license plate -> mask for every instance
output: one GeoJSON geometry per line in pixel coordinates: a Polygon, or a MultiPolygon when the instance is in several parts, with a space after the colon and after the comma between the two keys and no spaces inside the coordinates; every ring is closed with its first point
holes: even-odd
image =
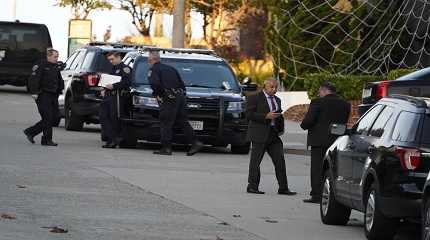
{"type": "Polygon", "coordinates": [[[203,121],[189,121],[190,124],[194,131],[195,130],[203,130],[203,121]]]}
{"type": "Polygon", "coordinates": [[[363,92],[362,97],[365,98],[371,97],[372,91],[372,89],[364,89],[363,92]]]}
{"type": "Polygon", "coordinates": [[[0,61],[4,59],[6,55],[6,51],[4,50],[0,50],[0,61]]]}

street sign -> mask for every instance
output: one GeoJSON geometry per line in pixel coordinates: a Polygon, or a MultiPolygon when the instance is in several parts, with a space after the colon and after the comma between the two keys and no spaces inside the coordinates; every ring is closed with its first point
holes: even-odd
{"type": "Polygon", "coordinates": [[[68,56],[69,56],[77,49],[90,42],[91,42],[92,34],[92,22],[91,20],[71,19],[73,20],[69,20],[69,29],[68,52],[68,56]]]}

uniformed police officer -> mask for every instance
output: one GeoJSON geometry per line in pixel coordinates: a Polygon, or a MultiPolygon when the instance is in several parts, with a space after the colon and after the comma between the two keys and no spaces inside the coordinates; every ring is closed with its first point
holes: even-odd
{"type": "Polygon", "coordinates": [[[158,51],[151,51],[149,54],[148,61],[151,66],[149,74],[149,81],[153,90],[153,94],[157,99],[160,107],[159,118],[160,122],[161,140],[162,148],[153,154],[172,155],[172,143],[173,127],[176,125],[182,129],[187,139],[188,143],[193,144],[187,154],[189,156],[193,155],[199,151],[203,146],[203,144],[197,140],[194,131],[188,121],[188,117],[186,111],[186,90],[185,85],[178,72],[175,68],[160,62],[160,55],[158,51]]]}
{"type": "Polygon", "coordinates": [[[32,74],[29,79],[34,87],[35,88],[34,92],[38,94],[36,101],[37,107],[42,119],[37,123],[35,125],[24,130],[24,134],[31,143],[35,143],[34,138],[37,135],[43,132],[43,135],[41,139],[41,144],[45,146],[57,146],[58,144],[52,141],[52,127],[59,114],[58,105],[58,97],[64,89],[64,82],[59,71],[61,70],[58,65],[58,60],[59,54],[57,50],[51,48],[47,50],[47,58],[42,60],[41,62],[33,66],[32,70],[33,70],[32,74]]]}
{"type": "Polygon", "coordinates": [[[102,137],[107,143],[101,147],[106,148],[116,148],[117,146],[124,137],[123,132],[124,129],[121,124],[119,116],[124,116],[127,107],[126,96],[128,93],[130,85],[130,80],[131,68],[125,65],[122,61],[122,55],[118,52],[111,52],[107,54],[108,61],[109,59],[113,66],[111,74],[114,75],[121,76],[121,81],[117,83],[108,85],[106,87],[101,93],[103,97],[103,101],[101,105],[100,114],[100,121],[102,129],[102,137]]]}

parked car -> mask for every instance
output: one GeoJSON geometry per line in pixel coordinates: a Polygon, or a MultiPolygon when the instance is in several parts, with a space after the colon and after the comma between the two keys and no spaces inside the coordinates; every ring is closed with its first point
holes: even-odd
{"type": "MultiPolygon", "coordinates": [[[[430,239],[430,172],[426,180],[424,187],[424,189],[422,201],[422,215],[421,213],[422,219],[422,240],[426,240],[430,239]]],[[[429,130],[430,126],[426,126],[428,127],[429,130]]]]}
{"type": "MultiPolygon", "coordinates": [[[[99,106],[102,100],[100,94],[102,88],[98,86],[101,73],[110,73],[113,65],[106,59],[106,54],[113,51],[120,52],[124,56],[131,51],[135,51],[138,46],[121,44],[103,43],[95,42],[76,50],[67,60],[65,68],[61,73],[65,83],[65,89],[59,97],[59,105],[61,117],[65,118],[65,129],[68,130],[78,131],[82,130],[84,123],[88,124],[93,123],[99,123],[99,106]]],[[[55,124],[58,125],[60,118],[55,124]]]]}
{"type": "MultiPolygon", "coordinates": [[[[248,154],[251,145],[246,139],[246,133],[248,125],[244,113],[245,98],[242,92],[256,90],[256,85],[241,86],[234,73],[226,61],[216,55],[213,51],[194,49],[173,49],[145,48],[138,52],[130,53],[124,58],[124,63],[132,67],[132,91],[130,113],[128,117],[123,119],[128,129],[128,139],[126,139],[126,145],[135,147],[137,140],[144,140],[152,142],[160,142],[159,106],[157,101],[152,94],[148,78],[149,65],[148,60],[148,51],[153,50],[160,51],[162,62],[176,68],[184,81],[186,86],[187,98],[187,110],[189,114],[189,120],[199,139],[206,144],[225,147],[230,144],[233,153],[248,154]]],[[[173,139],[175,143],[184,143],[184,136],[177,130],[173,139]]]]}
{"type": "Polygon", "coordinates": [[[362,115],[372,106],[379,100],[383,98],[392,94],[397,94],[414,96],[419,97],[430,97],[430,68],[424,68],[426,69],[419,70],[401,77],[395,80],[391,81],[372,82],[366,84],[363,90],[362,99],[362,104],[358,106],[358,111],[360,116],[362,115]]]}
{"type": "Polygon", "coordinates": [[[364,213],[364,228],[366,237],[371,240],[382,239],[392,239],[396,231],[396,227],[402,219],[419,219],[421,199],[427,174],[430,169],[430,133],[430,99],[399,95],[394,95],[379,101],[367,112],[362,116],[352,129],[346,130],[344,125],[332,125],[331,133],[340,136],[328,150],[324,160],[323,184],[322,189],[323,195],[320,205],[321,218],[323,223],[333,225],[342,225],[347,224],[352,208],[364,213]]]}
{"type": "Polygon", "coordinates": [[[17,86],[27,86],[27,81],[32,71],[32,66],[46,56],[46,49],[52,46],[50,35],[47,27],[43,24],[23,23],[18,21],[14,22],[6,22],[0,21],[0,85],[4,85],[7,84],[17,86]]]}

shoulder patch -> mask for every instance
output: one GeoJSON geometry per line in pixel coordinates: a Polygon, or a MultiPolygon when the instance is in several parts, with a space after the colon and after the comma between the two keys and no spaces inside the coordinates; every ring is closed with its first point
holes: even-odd
{"type": "Polygon", "coordinates": [[[34,65],[32,68],[32,71],[36,71],[39,67],[38,65],[34,65]]]}
{"type": "Polygon", "coordinates": [[[123,70],[126,74],[129,74],[131,71],[129,67],[124,67],[123,70]]]}

